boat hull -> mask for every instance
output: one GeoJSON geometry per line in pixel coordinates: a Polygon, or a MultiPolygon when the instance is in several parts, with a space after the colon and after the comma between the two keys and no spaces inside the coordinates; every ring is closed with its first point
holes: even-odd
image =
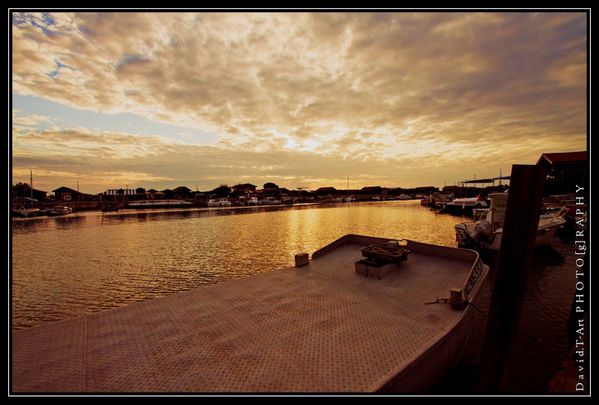
{"type": "Polygon", "coordinates": [[[487,204],[466,205],[458,204],[446,203],[443,208],[443,212],[452,214],[457,215],[462,215],[473,216],[474,209],[482,209],[487,208],[487,204]]]}
{"type": "MultiPolygon", "coordinates": [[[[373,392],[422,393],[430,392],[458,362],[469,335],[474,324],[476,311],[471,305],[467,305],[459,322],[445,334],[422,352],[415,354],[409,364],[390,371],[386,377],[378,382],[367,391],[373,392]]],[[[490,268],[480,262],[478,256],[467,283],[473,287],[468,295],[468,301],[477,306],[481,306],[482,296],[481,292],[490,268]],[[480,274],[474,281],[471,279],[477,265],[480,274]]],[[[407,248],[417,253],[425,253],[429,249],[433,249],[432,253],[446,255],[453,260],[460,254],[455,251],[447,250],[443,252],[438,249],[443,247],[408,241],[407,248]]],[[[364,244],[381,243],[387,240],[354,235],[348,235],[343,238],[350,238],[345,243],[357,241],[364,244]]],[[[337,248],[344,243],[342,238],[314,253],[313,258],[317,258],[337,248]]],[[[447,302],[433,305],[449,305],[447,302]]],[[[398,342],[399,346],[403,342],[398,342]]]]}
{"type": "MultiPolygon", "coordinates": [[[[463,318],[455,328],[438,341],[408,366],[384,384],[375,390],[379,392],[422,393],[430,393],[458,362],[462,353],[475,321],[475,310],[469,305],[463,318]]],[[[478,292],[473,303],[477,305],[481,300],[478,292]]]]}

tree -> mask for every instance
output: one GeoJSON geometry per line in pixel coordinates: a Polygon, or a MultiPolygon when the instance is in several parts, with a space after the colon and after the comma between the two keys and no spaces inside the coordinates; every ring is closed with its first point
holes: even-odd
{"type": "Polygon", "coordinates": [[[18,182],[17,184],[13,186],[13,192],[15,197],[30,197],[31,193],[31,190],[30,185],[26,183],[18,182]]]}
{"type": "Polygon", "coordinates": [[[263,185],[264,190],[265,189],[275,189],[279,188],[276,184],[271,182],[268,182],[263,185]]]}

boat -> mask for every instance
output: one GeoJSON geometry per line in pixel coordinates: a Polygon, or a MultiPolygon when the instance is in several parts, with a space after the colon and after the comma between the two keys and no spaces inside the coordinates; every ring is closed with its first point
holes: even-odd
{"type": "MultiPolygon", "coordinates": [[[[164,297],[12,332],[12,390],[16,392],[263,392],[376,392],[429,393],[456,363],[473,325],[477,304],[488,269],[475,251],[406,240],[402,247],[411,252],[405,261],[385,264],[393,269],[381,278],[366,276],[355,271],[355,263],[363,257],[361,249],[370,245],[383,245],[395,240],[359,235],[345,235],[313,253],[311,257],[292,266],[193,289],[164,297]]],[[[305,259],[308,253],[295,255],[305,259]]]]}
{"type": "Polygon", "coordinates": [[[65,206],[54,206],[48,210],[47,214],[51,216],[55,216],[71,214],[73,211],[71,207],[65,206]]]}
{"type": "Polygon", "coordinates": [[[432,209],[442,209],[445,204],[452,201],[453,197],[449,195],[436,192],[426,197],[421,200],[421,205],[429,207],[432,209]]]}
{"type": "Polygon", "coordinates": [[[159,199],[155,200],[135,200],[127,202],[127,208],[154,208],[187,207],[194,205],[190,202],[182,200],[172,199],[159,199]]]}
{"type": "MultiPolygon", "coordinates": [[[[457,245],[461,247],[499,251],[501,245],[501,241],[507,201],[507,193],[496,193],[488,195],[492,204],[489,209],[474,210],[475,222],[465,223],[461,223],[454,225],[457,245]]],[[[566,222],[565,215],[568,211],[568,207],[564,207],[556,212],[552,212],[540,215],[539,220],[537,234],[535,241],[535,246],[540,246],[550,244],[552,238],[555,234],[566,222]]]]}
{"type": "Polygon", "coordinates": [[[38,208],[32,207],[27,207],[21,204],[16,204],[11,210],[11,211],[14,216],[21,217],[30,217],[39,216],[44,214],[44,212],[38,208]]]}
{"type": "Polygon", "coordinates": [[[262,201],[261,199],[261,204],[269,205],[280,204],[282,203],[282,201],[273,197],[265,197],[262,201]]]}
{"type": "Polygon", "coordinates": [[[228,207],[232,205],[232,203],[226,198],[221,198],[217,199],[209,199],[207,203],[208,207],[228,207]]]}
{"type": "Polygon", "coordinates": [[[443,212],[464,215],[472,215],[474,209],[481,209],[488,208],[488,203],[482,195],[478,195],[478,196],[470,198],[456,198],[449,202],[444,203],[442,210],[443,212]]]}

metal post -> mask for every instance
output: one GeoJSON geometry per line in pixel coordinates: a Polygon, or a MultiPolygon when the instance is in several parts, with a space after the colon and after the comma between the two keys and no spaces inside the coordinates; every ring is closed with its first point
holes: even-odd
{"type": "Polygon", "coordinates": [[[497,270],[495,278],[480,365],[478,385],[478,393],[489,394],[499,393],[502,389],[502,381],[504,370],[516,333],[525,293],[528,274],[532,263],[532,257],[541,209],[545,177],[545,172],[540,166],[526,165],[513,165],[510,189],[507,204],[497,270]]]}

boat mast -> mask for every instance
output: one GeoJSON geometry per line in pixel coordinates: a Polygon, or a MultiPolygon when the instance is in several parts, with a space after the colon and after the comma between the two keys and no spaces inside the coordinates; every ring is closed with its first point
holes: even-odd
{"type": "Polygon", "coordinates": [[[33,202],[33,190],[32,175],[32,171],[30,168],[30,191],[31,205],[33,202]]]}

